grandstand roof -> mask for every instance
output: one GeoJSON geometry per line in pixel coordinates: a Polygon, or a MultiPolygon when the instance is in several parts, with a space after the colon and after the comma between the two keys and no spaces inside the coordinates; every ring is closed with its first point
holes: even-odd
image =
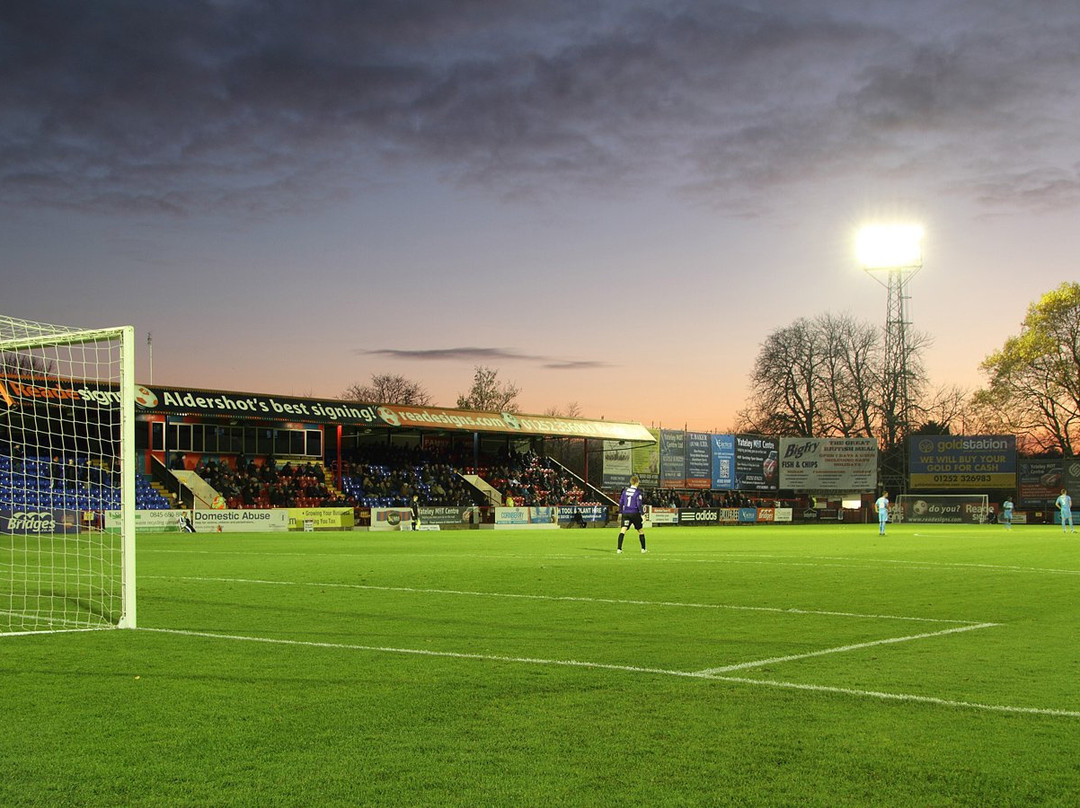
{"type": "MultiPolygon", "coordinates": [[[[641,424],[503,412],[493,412],[348,401],[339,399],[300,398],[273,394],[143,385],[136,385],[136,411],[151,413],[242,419],[349,425],[402,430],[480,432],[537,436],[572,437],[622,441],[632,445],[656,443],[653,434],[641,424]]],[[[117,405],[119,396],[116,384],[78,380],[38,382],[28,376],[0,376],[0,398],[18,403],[92,403],[102,407],[117,405]]]]}

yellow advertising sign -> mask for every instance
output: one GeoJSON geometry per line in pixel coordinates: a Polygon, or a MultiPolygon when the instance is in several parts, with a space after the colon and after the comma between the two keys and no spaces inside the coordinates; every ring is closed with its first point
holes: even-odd
{"type": "Polygon", "coordinates": [[[910,478],[910,488],[934,488],[967,489],[981,490],[985,488],[1000,488],[1011,489],[1016,487],[1016,473],[911,473],[910,478]]]}
{"type": "Polygon", "coordinates": [[[305,521],[312,521],[315,529],[337,529],[350,528],[354,526],[354,511],[350,508],[288,508],[288,530],[303,530],[305,521]]]}

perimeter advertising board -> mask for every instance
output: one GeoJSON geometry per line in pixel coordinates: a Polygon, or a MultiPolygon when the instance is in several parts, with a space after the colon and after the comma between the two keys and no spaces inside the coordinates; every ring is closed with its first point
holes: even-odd
{"type": "Polygon", "coordinates": [[[964,436],[942,435],[912,436],[909,442],[910,488],[954,489],[978,491],[997,488],[1015,489],[1017,465],[1015,435],[986,435],[964,436]]]}
{"type": "MultiPolygon", "coordinates": [[[[186,511],[162,510],[136,510],[135,515],[136,532],[144,531],[153,532],[175,531],[179,530],[178,521],[180,513],[190,517],[190,512],[186,511]]],[[[123,520],[122,511],[108,511],[106,515],[106,527],[118,530],[122,529],[123,520]]]]}
{"type": "Polygon", "coordinates": [[[371,509],[370,531],[385,531],[412,530],[412,514],[410,508],[398,507],[376,507],[371,509]]]}
{"type": "Polygon", "coordinates": [[[735,461],[735,489],[742,491],[776,491],[778,482],[778,441],[774,438],[765,438],[757,436],[737,435],[735,439],[736,454],[735,461]]]}
{"type": "Polygon", "coordinates": [[[1036,508],[1043,507],[1057,499],[1064,484],[1063,460],[1059,459],[1051,460],[1019,460],[1018,465],[1018,506],[1036,508]]]}
{"type": "Polygon", "coordinates": [[[648,522],[652,525],[674,525],[678,524],[679,518],[679,509],[672,507],[649,507],[647,513],[648,522]]]}
{"type": "Polygon", "coordinates": [[[442,526],[479,524],[479,509],[473,506],[419,506],[419,512],[420,524],[425,525],[437,525],[442,526]]]}
{"type": "Polygon", "coordinates": [[[675,430],[662,430],[660,434],[660,488],[682,489],[686,487],[686,432],[675,430]]]}
{"type": "Polygon", "coordinates": [[[351,529],[354,525],[354,512],[352,508],[287,508],[289,530],[303,530],[306,522],[310,522],[313,529],[330,530],[351,529]]]}
{"type": "Polygon", "coordinates": [[[943,495],[939,497],[931,496],[921,500],[918,496],[903,498],[897,503],[901,510],[900,520],[909,523],[950,523],[985,524],[987,517],[987,511],[981,501],[975,501],[962,495],[943,495]]]}
{"type": "Polygon", "coordinates": [[[571,506],[558,506],[558,522],[571,522],[575,520],[575,515],[580,516],[582,520],[587,523],[591,522],[604,523],[608,520],[608,511],[606,506],[600,505],[575,505],[571,506]]]}
{"type": "Polygon", "coordinates": [[[711,465],[711,447],[710,436],[706,433],[686,432],[686,489],[709,489],[711,485],[712,474],[711,465]]]}
{"type": "Polygon", "coordinates": [[[1067,489],[1071,497],[1075,500],[1080,498],[1080,460],[1074,458],[1064,461],[1064,471],[1062,487],[1067,489]]]}
{"type": "Polygon", "coordinates": [[[707,508],[703,509],[679,509],[678,514],[678,520],[680,525],[691,524],[705,524],[714,525],[719,523],[720,519],[719,510],[715,508],[707,508]]]}
{"type": "Polygon", "coordinates": [[[649,434],[653,437],[655,442],[651,444],[636,446],[632,449],[632,465],[633,473],[639,477],[642,486],[648,488],[658,487],[660,472],[660,448],[659,444],[660,436],[659,430],[648,429],[649,434]]]}
{"type": "MultiPolygon", "coordinates": [[[[135,522],[136,532],[174,532],[179,530],[178,521],[181,516],[190,517],[191,512],[187,510],[178,510],[166,509],[164,510],[136,510],[135,515],[135,522]]],[[[121,530],[123,525],[122,511],[105,511],[105,525],[108,530],[121,530]]]]}
{"type": "Polygon", "coordinates": [[[712,489],[717,490],[732,490],[736,488],[735,470],[736,466],[735,435],[712,435],[712,489]]]}
{"type": "Polygon", "coordinates": [[[285,509],[253,509],[249,510],[195,510],[190,512],[196,532],[283,532],[288,530],[289,512],[285,509]]]}
{"type": "Polygon", "coordinates": [[[622,488],[629,485],[632,467],[632,454],[631,447],[623,441],[604,441],[603,468],[603,487],[608,488],[622,488]]]}
{"type": "Polygon", "coordinates": [[[25,534],[44,535],[78,533],[80,528],[80,512],[67,510],[32,507],[24,507],[11,510],[0,511],[0,533],[9,534],[25,534]]]}
{"type": "Polygon", "coordinates": [[[535,507],[498,507],[494,509],[496,527],[511,529],[539,529],[558,528],[558,508],[554,506],[537,506],[535,507]]]}
{"type": "Polygon", "coordinates": [[[859,492],[876,490],[878,446],[873,438],[791,438],[781,437],[780,442],[779,488],[786,490],[817,491],[846,491],[859,492]]]}

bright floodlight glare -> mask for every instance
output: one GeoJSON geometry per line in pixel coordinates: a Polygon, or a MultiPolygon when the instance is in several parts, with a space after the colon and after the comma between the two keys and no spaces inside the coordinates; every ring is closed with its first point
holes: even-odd
{"type": "Polygon", "coordinates": [[[861,265],[867,269],[877,269],[921,266],[923,229],[917,225],[871,225],[861,228],[856,236],[856,255],[861,265]]]}

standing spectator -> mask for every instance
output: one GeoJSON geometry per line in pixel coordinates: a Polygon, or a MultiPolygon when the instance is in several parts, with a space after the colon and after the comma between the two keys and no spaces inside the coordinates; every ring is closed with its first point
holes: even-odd
{"type": "Polygon", "coordinates": [[[642,553],[646,552],[646,539],[643,524],[643,493],[639,486],[640,480],[637,475],[631,475],[630,486],[624,489],[620,497],[619,507],[621,516],[621,527],[618,537],[617,553],[621,554],[623,542],[626,533],[631,525],[637,530],[642,553]]]}

